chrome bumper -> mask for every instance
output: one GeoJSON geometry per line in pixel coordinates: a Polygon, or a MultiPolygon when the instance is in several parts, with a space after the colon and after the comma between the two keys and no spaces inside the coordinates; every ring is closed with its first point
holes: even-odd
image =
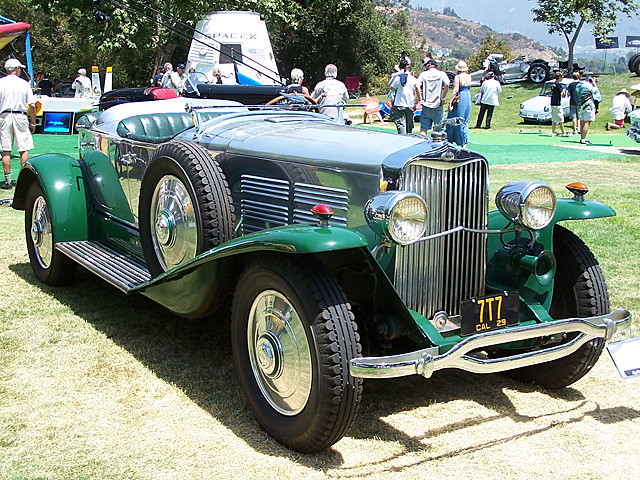
{"type": "Polygon", "coordinates": [[[382,357],[355,358],[350,361],[349,369],[352,377],[371,378],[390,378],[418,374],[428,378],[434,371],[449,368],[456,368],[475,373],[494,373],[555,360],[570,355],[587,342],[596,338],[604,338],[607,342],[616,333],[626,330],[631,324],[631,312],[619,309],[608,314],[594,317],[565,319],[546,323],[485,332],[466,338],[444,354],[438,355],[438,347],[432,347],[404,354],[382,357]],[[514,342],[564,333],[579,333],[571,341],[558,345],[539,350],[535,350],[495,359],[477,358],[467,354],[472,351],[484,349],[509,342],[514,342]]]}

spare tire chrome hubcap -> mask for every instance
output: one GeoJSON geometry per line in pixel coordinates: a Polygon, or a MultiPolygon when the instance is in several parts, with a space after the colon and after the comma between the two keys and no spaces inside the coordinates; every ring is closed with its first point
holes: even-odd
{"type": "Polygon", "coordinates": [[[166,175],[160,179],[154,191],[151,204],[152,239],[158,260],[165,270],[173,268],[195,257],[197,252],[198,242],[198,230],[195,205],[186,186],[176,175],[166,175]]]}

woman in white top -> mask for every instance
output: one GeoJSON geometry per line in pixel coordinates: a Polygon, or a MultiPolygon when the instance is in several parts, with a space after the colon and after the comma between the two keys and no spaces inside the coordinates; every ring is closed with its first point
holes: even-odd
{"type": "Polygon", "coordinates": [[[495,74],[491,71],[487,73],[485,80],[482,84],[481,91],[481,98],[480,109],[476,123],[476,128],[480,128],[486,112],[486,122],[484,128],[489,130],[494,108],[499,105],[499,93],[502,91],[500,83],[495,78],[495,74]]]}

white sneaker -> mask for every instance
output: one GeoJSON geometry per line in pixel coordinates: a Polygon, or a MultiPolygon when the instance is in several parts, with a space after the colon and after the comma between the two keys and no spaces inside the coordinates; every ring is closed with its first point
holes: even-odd
{"type": "Polygon", "coordinates": [[[559,135],[556,133],[552,133],[552,137],[556,137],[559,135]]]}

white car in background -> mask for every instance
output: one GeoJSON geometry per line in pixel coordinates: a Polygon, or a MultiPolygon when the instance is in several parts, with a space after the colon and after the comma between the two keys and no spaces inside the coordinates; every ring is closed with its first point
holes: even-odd
{"type": "MultiPolygon", "coordinates": [[[[523,119],[525,123],[551,123],[551,95],[552,87],[556,80],[551,80],[543,84],[538,95],[527,100],[520,104],[519,114],[523,119]]],[[[563,88],[563,93],[561,99],[561,105],[563,109],[566,122],[569,120],[570,107],[569,105],[570,99],[568,95],[567,87],[574,80],[564,77],[561,81],[563,88]]]]}

